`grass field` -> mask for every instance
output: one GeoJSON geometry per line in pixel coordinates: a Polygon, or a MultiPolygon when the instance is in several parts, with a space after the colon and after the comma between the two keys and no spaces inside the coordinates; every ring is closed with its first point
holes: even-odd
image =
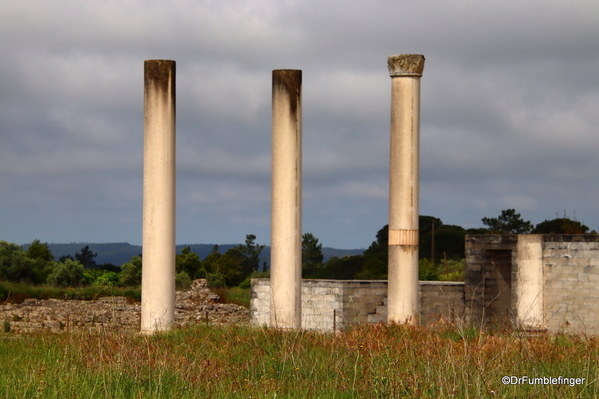
{"type": "Polygon", "coordinates": [[[525,337],[516,332],[496,334],[482,333],[476,330],[441,329],[435,330],[394,325],[367,325],[334,334],[279,330],[241,326],[202,325],[150,336],[109,332],[100,333],[24,335],[0,334],[0,398],[347,398],[515,398],[558,398],[599,397],[599,340],[580,336],[552,335],[525,337]],[[563,377],[584,379],[583,383],[554,385],[535,384],[503,385],[503,376],[536,378],[563,377]]]}

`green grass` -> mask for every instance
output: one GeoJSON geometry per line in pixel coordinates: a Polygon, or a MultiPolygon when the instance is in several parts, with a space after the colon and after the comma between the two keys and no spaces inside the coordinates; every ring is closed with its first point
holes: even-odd
{"type": "Polygon", "coordinates": [[[45,285],[36,286],[28,284],[24,284],[4,282],[0,281],[0,302],[21,303],[25,299],[31,298],[40,299],[67,299],[90,300],[105,296],[123,296],[136,301],[141,301],[141,289],[138,287],[112,287],[92,286],[76,288],[62,288],[45,285]]]}
{"type": "Polygon", "coordinates": [[[251,288],[246,288],[232,287],[230,288],[220,288],[212,289],[213,292],[220,296],[220,303],[231,303],[250,308],[251,292],[251,288]]]}
{"type": "Polygon", "coordinates": [[[336,334],[327,334],[234,326],[223,327],[201,325],[150,336],[114,332],[28,335],[18,336],[11,333],[0,333],[0,364],[7,365],[0,374],[0,398],[91,398],[100,397],[123,398],[444,398],[526,397],[545,398],[599,397],[599,339],[576,336],[554,335],[526,337],[513,333],[495,334],[464,332],[457,330],[429,330],[417,327],[374,325],[363,326],[336,334]],[[502,385],[501,377],[510,376],[587,378],[582,385],[502,385]]]}

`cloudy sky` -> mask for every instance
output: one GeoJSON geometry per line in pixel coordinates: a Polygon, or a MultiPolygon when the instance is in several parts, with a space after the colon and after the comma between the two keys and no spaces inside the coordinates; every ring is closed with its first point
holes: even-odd
{"type": "Polygon", "coordinates": [[[514,208],[534,224],[566,214],[599,231],[599,3],[595,0],[502,0],[342,1],[278,0],[154,1],[148,0],[60,1],[1,0],[0,13],[0,239],[21,244],[37,239],[48,242],[141,242],[143,127],[143,62],[147,59],[174,59],[177,63],[177,243],[239,243],[250,233],[257,235],[257,243],[270,244],[271,75],[273,69],[303,69],[304,231],[313,233],[324,245],[340,248],[367,248],[388,218],[389,132],[391,80],[386,66],[388,55],[407,53],[424,54],[426,62],[421,84],[421,214],[439,217],[447,224],[482,228],[481,217],[497,217],[503,209],[514,208]]]}

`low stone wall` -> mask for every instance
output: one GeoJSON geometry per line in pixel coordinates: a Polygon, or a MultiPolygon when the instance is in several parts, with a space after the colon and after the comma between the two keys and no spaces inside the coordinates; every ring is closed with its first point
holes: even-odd
{"type": "MultiPolygon", "coordinates": [[[[302,317],[301,324],[303,329],[325,331],[339,330],[351,325],[355,325],[369,322],[386,321],[386,313],[387,281],[381,280],[302,280],[302,317]]],[[[442,282],[420,281],[421,311],[420,319],[422,324],[429,325],[442,318],[453,321],[462,320],[465,312],[464,301],[464,282],[442,282]]],[[[250,310],[252,325],[270,325],[270,279],[252,279],[252,296],[250,310]]]]}
{"type": "MultiPolygon", "coordinates": [[[[387,281],[333,280],[302,280],[302,314],[301,324],[304,329],[327,331],[339,330],[348,325],[368,322],[368,315],[375,312],[377,306],[382,304],[387,292],[387,281]]],[[[252,279],[252,294],[250,310],[252,325],[270,325],[270,302],[271,298],[270,279],[252,279]]]]}

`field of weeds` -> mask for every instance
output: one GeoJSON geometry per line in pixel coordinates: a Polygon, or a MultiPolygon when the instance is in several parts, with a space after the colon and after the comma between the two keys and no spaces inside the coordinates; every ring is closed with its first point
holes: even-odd
{"type": "Polygon", "coordinates": [[[515,398],[560,398],[599,397],[599,340],[582,336],[554,335],[524,336],[516,332],[496,334],[482,333],[476,330],[428,329],[395,325],[366,325],[335,334],[255,328],[244,326],[200,325],[151,336],[110,332],[30,335],[0,334],[0,397],[5,398],[375,398],[515,398]],[[550,384],[552,377],[559,381],[576,377],[584,381],[568,380],[567,384],[550,384]],[[501,379],[506,376],[511,377],[506,385],[501,379]]]}

